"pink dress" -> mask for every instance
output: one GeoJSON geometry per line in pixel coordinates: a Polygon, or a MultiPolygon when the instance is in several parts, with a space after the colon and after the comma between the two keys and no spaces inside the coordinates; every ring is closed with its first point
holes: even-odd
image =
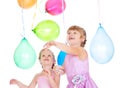
{"type": "Polygon", "coordinates": [[[67,88],[98,88],[94,81],[92,80],[89,74],[89,66],[88,59],[87,59],[83,61],[79,60],[78,57],[79,56],[71,55],[68,54],[68,56],[67,54],[64,62],[65,71],[67,75],[68,83],[67,88]]]}
{"type": "Polygon", "coordinates": [[[48,80],[49,79],[45,76],[40,76],[38,79],[38,88],[52,88],[49,83],[48,80]]]}

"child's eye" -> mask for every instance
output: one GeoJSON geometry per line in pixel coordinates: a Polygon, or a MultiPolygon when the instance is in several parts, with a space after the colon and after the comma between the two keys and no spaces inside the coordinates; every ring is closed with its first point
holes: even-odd
{"type": "Polygon", "coordinates": [[[73,33],[76,34],[76,32],[73,33]]]}
{"type": "Polygon", "coordinates": [[[70,32],[66,33],[69,34],[70,34],[70,32]]]}
{"type": "Polygon", "coordinates": [[[68,31],[68,35],[71,35],[73,33],[69,32],[68,31]]]}
{"type": "Polygon", "coordinates": [[[48,55],[48,57],[51,57],[51,55],[48,55]]]}
{"type": "Polygon", "coordinates": [[[45,55],[42,55],[42,57],[45,57],[45,55]]]}

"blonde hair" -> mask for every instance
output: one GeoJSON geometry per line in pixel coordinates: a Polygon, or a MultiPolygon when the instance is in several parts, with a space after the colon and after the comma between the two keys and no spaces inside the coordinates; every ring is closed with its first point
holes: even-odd
{"type": "MultiPolygon", "coordinates": [[[[41,55],[44,50],[46,50],[46,49],[45,47],[44,49],[43,49],[39,52],[39,56],[38,59],[40,60],[41,59],[41,55]]],[[[48,51],[50,51],[53,57],[53,60],[55,60],[55,56],[53,52],[49,49],[47,49],[48,51]]],[[[53,68],[55,64],[53,63],[52,69],[53,68]]]]}
{"type": "Polygon", "coordinates": [[[68,34],[69,30],[74,30],[78,31],[81,35],[80,39],[81,38],[85,39],[84,40],[81,44],[80,46],[83,47],[85,46],[87,40],[86,39],[86,31],[84,30],[85,29],[76,25],[74,25],[70,27],[69,28],[67,31],[68,34]]]}

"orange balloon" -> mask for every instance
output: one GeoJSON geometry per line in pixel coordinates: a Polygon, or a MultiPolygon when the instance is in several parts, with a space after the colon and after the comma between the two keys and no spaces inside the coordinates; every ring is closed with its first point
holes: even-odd
{"type": "Polygon", "coordinates": [[[20,7],[25,8],[23,9],[27,9],[33,6],[37,1],[38,0],[17,0],[20,7]]]}

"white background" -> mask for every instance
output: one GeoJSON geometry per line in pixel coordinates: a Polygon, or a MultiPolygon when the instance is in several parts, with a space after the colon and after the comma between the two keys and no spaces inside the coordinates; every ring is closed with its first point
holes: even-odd
{"type": "MultiPolygon", "coordinates": [[[[34,28],[36,24],[43,20],[48,19],[55,21],[59,24],[60,28],[60,34],[58,38],[55,40],[65,43],[66,35],[66,31],[68,27],[75,24],[85,28],[85,29],[87,33],[87,40],[86,49],[88,50],[90,67],[90,74],[94,81],[95,81],[99,88],[120,88],[120,39],[120,35],[118,31],[120,30],[120,24],[119,26],[120,20],[120,9],[119,0],[99,0],[100,2],[100,13],[99,15],[98,1],[96,0],[65,0],[66,4],[66,8],[64,12],[64,15],[63,13],[57,16],[52,16],[47,13],[44,13],[44,4],[47,0],[42,0],[42,1],[37,8],[37,10],[34,5],[32,8],[24,10],[23,12],[24,20],[25,34],[27,39],[32,46],[35,50],[37,55],[42,47],[45,43],[46,42],[42,41],[36,37],[36,35],[32,32],[32,28],[34,28]],[[112,40],[114,44],[115,50],[114,55],[110,62],[109,62],[105,64],[99,64],[97,63],[92,59],[90,55],[89,48],[91,41],[97,30],[100,20],[101,22],[103,27],[112,40]],[[36,13],[35,19],[33,15],[34,15],[35,11],[36,13]],[[100,18],[99,20],[99,16],[100,14],[100,18]]],[[[0,14],[0,88],[19,88],[16,86],[11,86],[9,85],[9,81],[11,78],[15,78],[21,81],[26,84],[29,84],[33,77],[37,72],[41,71],[41,66],[37,60],[35,64],[32,68],[24,70],[19,68],[14,64],[13,55],[15,50],[23,37],[20,35],[24,33],[23,32],[22,13],[22,9],[18,6],[17,0],[2,0],[0,4],[0,9],[1,13],[0,14]]],[[[67,83],[65,75],[61,77],[61,84],[60,88],[65,88],[65,87],[67,83]]],[[[52,51],[55,53],[56,59],[59,52],[59,50],[53,47],[52,51]]]]}

